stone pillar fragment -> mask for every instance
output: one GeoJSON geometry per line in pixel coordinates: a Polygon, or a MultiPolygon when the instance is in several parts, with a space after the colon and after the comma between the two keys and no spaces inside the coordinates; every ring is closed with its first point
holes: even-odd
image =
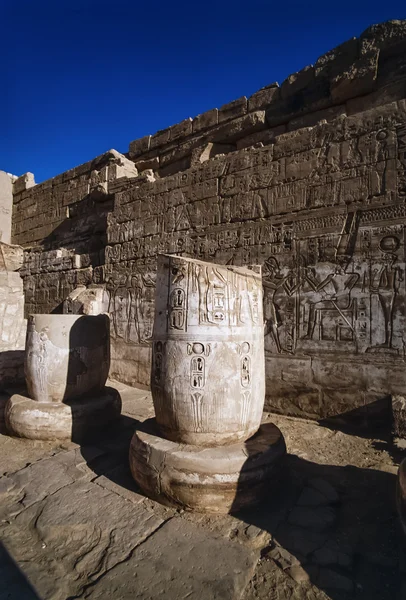
{"type": "Polygon", "coordinates": [[[130,449],[130,465],[133,477],[146,494],[165,504],[201,511],[222,513],[231,512],[259,502],[267,491],[271,479],[275,480],[286,449],[282,433],[271,422],[261,425],[265,388],[261,269],[219,265],[176,256],[160,255],[158,261],[151,380],[151,386],[156,416],[134,433],[130,449]]]}
{"type": "Polygon", "coordinates": [[[262,291],[260,268],[255,272],[245,267],[221,266],[190,259],[167,255],[159,257],[157,278],[156,311],[153,334],[153,350],[151,386],[158,426],[167,438],[184,443],[211,446],[245,440],[258,430],[263,409],[265,390],[262,291]]]}

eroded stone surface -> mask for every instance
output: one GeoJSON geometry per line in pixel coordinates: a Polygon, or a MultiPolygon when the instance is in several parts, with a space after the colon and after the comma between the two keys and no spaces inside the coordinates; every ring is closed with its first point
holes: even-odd
{"type": "Polygon", "coordinates": [[[42,598],[60,600],[79,594],[84,587],[120,562],[127,559],[135,547],[148,537],[163,521],[147,508],[131,503],[112,492],[92,483],[78,481],[62,488],[19,514],[10,526],[3,531],[3,539],[14,559],[26,565],[26,574],[42,598]]]}
{"type": "MultiPolygon", "coordinates": [[[[124,403],[121,425],[108,430],[91,446],[78,447],[70,442],[63,445],[0,435],[0,472],[8,475],[0,479],[0,505],[8,510],[0,519],[0,535],[23,574],[39,586],[41,600],[61,600],[87,594],[114,596],[115,585],[125,597],[125,583],[132,599],[136,594],[136,581],[149,582],[155,569],[154,593],[161,593],[157,584],[161,575],[166,583],[176,572],[172,561],[177,551],[160,538],[152,545],[153,537],[165,530],[163,523],[173,517],[180,523],[172,531],[174,539],[184,531],[203,530],[202,545],[207,551],[204,561],[191,563],[186,556],[197,552],[186,539],[176,568],[184,569],[182,586],[193,586],[194,570],[200,583],[196,598],[204,597],[203,580],[209,582],[209,589],[219,577],[217,569],[219,561],[228,575],[228,564],[236,564],[242,572],[229,575],[235,600],[267,600],[271,598],[289,600],[353,600],[354,593],[361,600],[400,600],[405,570],[402,537],[394,500],[397,449],[388,443],[335,430],[307,421],[276,415],[271,416],[283,433],[289,450],[284,469],[285,479],[278,487],[271,485],[263,505],[232,515],[213,515],[166,508],[142,496],[140,491],[128,485],[128,473],[124,466],[132,433],[152,412],[152,399],[146,392],[117,384],[124,403]],[[305,488],[313,488],[315,481],[327,481],[332,504],[338,517],[332,528],[322,532],[289,524],[288,518],[305,488]],[[255,555],[254,573],[248,561],[246,575],[239,557],[255,555]],[[291,575],[302,577],[303,571],[291,567],[301,566],[310,579],[297,583],[291,575]],[[353,582],[353,593],[342,589],[344,578],[353,582]],[[132,566],[115,573],[117,559],[132,566]],[[159,524],[154,531],[147,515],[152,513],[159,524]],[[129,542],[130,553],[126,556],[121,541],[129,542]],[[123,522],[130,522],[133,526],[123,533],[123,522]],[[140,555],[144,544],[148,544],[148,554],[140,555]],[[245,588],[243,583],[253,576],[245,588]],[[92,493],[98,487],[102,493],[92,493]]],[[[167,585],[176,586],[176,579],[167,585]]]]}
{"type": "Polygon", "coordinates": [[[233,600],[240,597],[253,573],[258,557],[257,553],[238,544],[229,544],[220,537],[210,535],[202,528],[183,521],[177,517],[167,523],[131,555],[130,559],[110,570],[100,585],[90,587],[81,597],[94,600],[111,597],[150,599],[163,600],[169,598],[197,598],[219,600],[233,600]],[[214,562],[211,557],[216,557],[214,562]]]}
{"type": "Polygon", "coordinates": [[[108,298],[108,310],[112,320],[112,375],[125,382],[149,385],[157,253],[179,254],[219,264],[263,265],[267,406],[282,413],[317,418],[346,413],[404,391],[405,271],[404,227],[406,87],[404,49],[405,21],[393,21],[370,28],[358,39],[351,39],[319,58],[315,64],[287,77],[281,87],[270,86],[245,99],[227,105],[222,111],[213,110],[130,144],[130,156],[145,172],[140,177],[133,162],[114,151],[38,185],[25,176],[14,184],[13,240],[27,247],[23,270],[28,312],[52,312],[77,286],[105,285],[108,298]],[[219,123],[219,114],[228,119],[219,123]]]}
{"type": "Polygon", "coordinates": [[[147,429],[136,431],[132,440],[130,450],[130,466],[135,479],[143,491],[149,496],[165,504],[201,511],[220,513],[235,512],[243,507],[254,505],[262,501],[266,496],[270,487],[278,482],[286,447],[280,430],[270,423],[262,425],[257,433],[247,441],[225,446],[206,448],[176,443],[162,438],[152,422],[147,429]]]}
{"type": "Polygon", "coordinates": [[[94,394],[102,391],[108,376],[110,360],[109,335],[109,318],[104,315],[92,316],[51,314],[53,315],[31,315],[28,322],[27,333],[25,367],[26,381],[29,394],[33,400],[43,403],[59,403],[78,398],[86,394],[94,394]]]}
{"type": "Polygon", "coordinates": [[[264,400],[264,361],[263,338],[262,295],[260,272],[232,266],[226,267],[178,257],[161,256],[158,264],[153,343],[151,386],[157,423],[164,436],[174,441],[194,445],[214,446],[246,440],[257,431],[261,420],[264,400]]]}
{"type": "Polygon", "coordinates": [[[5,405],[4,412],[6,429],[13,435],[32,439],[49,440],[61,439],[82,442],[93,434],[104,429],[119,417],[121,409],[121,400],[119,394],[113,388],[104,388],[99,395],[93,395],[63,402],[39,402],[17,394],[11,397],[5,405]]]}

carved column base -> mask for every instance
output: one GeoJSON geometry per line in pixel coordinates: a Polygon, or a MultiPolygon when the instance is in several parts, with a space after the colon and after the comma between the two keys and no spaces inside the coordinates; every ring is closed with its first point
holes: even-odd
{"type": "Polygon", "coordinates": [[[5,408],[5,422],[8,432],[19,437],[42,440],[68,439],[78,443],[90,437],[108,425],[121,414],[121,399],[119,393],[114,388],[105,388],[102,394],[92,397],[68,401],[64,403],[42,403],[20,395],[14,395],[8,401],[5,408]]]}
{"type": "Polygon", "coordinates": [[[145,494],[163,504],[202,512],[221,513],[232,513],[247,506],[258,504],[269,493],[270,485],[277,479],[279,470],[286,452],[286,448],[283,436],[279,429],[271,423],[263,424],[255,435],[246,441],[227,446],[207,448],[176,443],[163,438],[160,434],[154,418],[145,422],[143,428],[135,432],[130,447],[130,464],[132,475],[145,494]]]}

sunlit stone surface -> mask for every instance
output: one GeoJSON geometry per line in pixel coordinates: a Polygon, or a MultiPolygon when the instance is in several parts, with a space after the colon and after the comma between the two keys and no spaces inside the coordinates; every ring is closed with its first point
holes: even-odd
{"type": "Polygon", "coordinates": [[[258,429],[263,409],[265,392],[262,293],[260,268],[255,272],[247,268],[217,265],[195,260],[171,256],[160,256],[158,266],[155,320],[153,334],[153,351],[151,385],[157,422],[166,438],[184,443],[200,445],[217,445],[247,439],[258,429]]]}
{"type": "Polygon", "coordinates": [[[134,478],[146,494],[163,503],[199,511],[226,513],[260,502],[264,497],[270,481],[275,481],[281,461],[286,452],[285,442],[279,429],[270,423],[260,427],[263,408],[265,383],[261,270],[257,267],[250,268],[218,265],[181,257],[161,255],[158,260],[151,380],[151,386],[156,418],[134,434],[130,449],[130,466],[134,478]]]}

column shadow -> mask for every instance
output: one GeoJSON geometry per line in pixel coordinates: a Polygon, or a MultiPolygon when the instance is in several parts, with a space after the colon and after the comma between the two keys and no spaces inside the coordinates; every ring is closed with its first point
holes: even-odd
{"type": "MultiPolygon", "coordinates": [[[[280,479],[270,482],[264,501],[256,507],[239,510],[238,488],[231,514],[248,525],[252,525],[270,533],[270,543],[262,550],[259,570],[263,577],[264,585],[278,585],[283,598],[318,599],[317,591],[312,586],[322,591],[332,600],[402,600],[402,582],[406,576],[406,564],[404,560],[406,545],[396,510],[396,478],[394,474],[378,470],[348,466],[323,465],[308,461],[293,455],[286,455],[280,479]]],[[[244,467],[239,478],[244,481],[244,467]]]]}

